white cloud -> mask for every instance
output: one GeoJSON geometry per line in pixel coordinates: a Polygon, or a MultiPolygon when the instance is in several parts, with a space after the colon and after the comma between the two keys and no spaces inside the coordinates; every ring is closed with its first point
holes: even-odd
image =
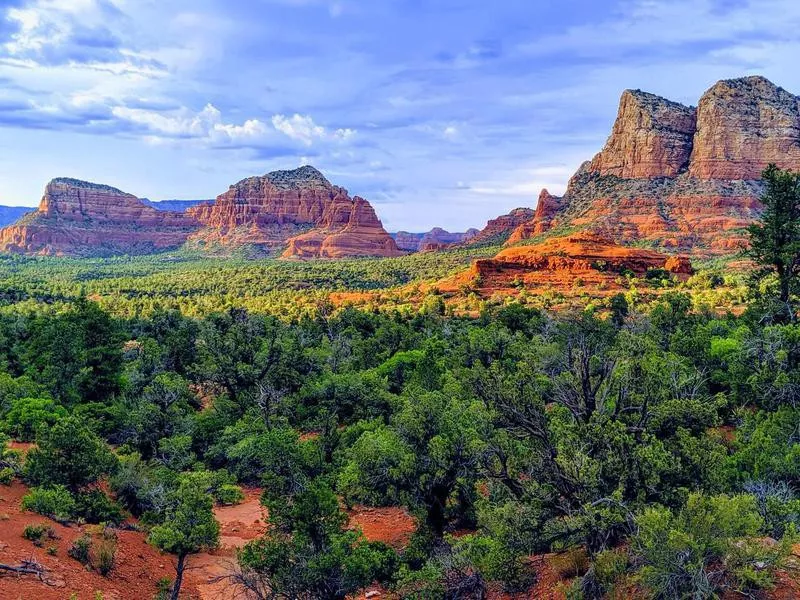
{"type": "Polygon", "coordinates": [[[326,134],[324,128],[314,123],[312,117],[296,114],[291,117],[287,117],[281,114],[277,114],[272,117],[272,125],[279,131],[291,139],[297,140],[308,146],[312,145],[315,139],[323,138],[326,134]]]}
{"type": "Polygon", "coordinates": [[[316,140],[330,140],[347,141],[357,134],[356,130],[348,128],[342,129],[338,129],[331,133],[326,128],[315,123],[311,116],[296,114],[290,117],[280,114],[275,114],[271,120],[272,124],[275,129],[291,139],[298,141],[307,146],[313,145],[316,140]]]}
{"type": "Polygon", "coordinates": [[[194,112],[184,108],[174,111],[159,111],[121,106],[114,107],[111,112],[116,118],[140,127],[146,131],[151,143],[160,138],[177,140],[184,139],[198,140],[216,146],[250,146],[255,147],[278,142],[281,136],[285,136],[309,148],[317,142],[346,141],[357,133],[350,129],[338,129],[331,133],[324,127],[316,124],[310,116],[295,115],[291,117],[276,114],[267,122],[257,119],[249,119],[240,124],[225,121],[220,110],[211,104],[207,104],[202,111],[194,112]]]}

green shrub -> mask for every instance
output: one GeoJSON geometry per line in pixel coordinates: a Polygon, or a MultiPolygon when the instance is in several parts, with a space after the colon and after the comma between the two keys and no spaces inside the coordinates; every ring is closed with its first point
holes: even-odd
{"type": "Polygon", "coordinates": [[[758,538],[762,533],[765,522],[758,511],[755,497],[749,495],[731,496],[705,496],[701,494],[691,494],[684,509],[675,514],[664,508],[649,508],[637,518],[638,532],[632,541],[632,550],[641,567],[639,574],[642,582],[657,598],[710,597],[731,579],[744,590],[769,585],[774,569],[780,562],[783,545],[771,548],[758,538]]]}
{"type": "Polygon", "coordinates": [[[37,525],[30,524],[25,527],[22,534],[24,538],[33,542],[36,547],[41,547],[46,539],[58,539],[53,528],[46,524],[35,524],[37,525]]]}
{"type": "Polygon", "coordinates": [[[12,400],[10,409],[6,415],[4,425],[7,432],[15,439],[20,441],[29,442],[34,440],[39,429],[43,426],[48,426],[52,425],[62,418],[68,416],[65,408],[55,403],[51,398],[22,398],[12,400]]]}
{"type": "Polygon", "coordinates": [[[109,523],[117,525],[124,521],[124,516],[120,507],[101,490],[97,489],[92,490],[78,494],[76,498],[76,513],[80,516],[88,523],[109,523]]]}
{"type": "Polygon", "coordinates": [[[23,497],[21,505],[23,510],[37,513],[45,516],[64,521],[74,519],[76,512],[76,504],[74,498],[64,486],[54,486],[50,487],[32,488],[28,494],[23,497]]]}
{"type": "Polygon", "coordinates": [[[117,538],[115,533],[109,529],[105,529],[100,540],[94,549],[93,565],[102,576],[107,576],[113,569],[115,562],[117,547],[117,538]]]}
{"type": "Polygon", "coordinates": [[[0,470],[0,484],[5,485],[10,485],[12,482],[15,475],[15,471],[10,467],[5,467],[0,470]]]}
{"type": "Polygon", "coordinates": [[[444,600],[446,596],[443,573],[439,567],[429,563],[419,570],[412,570],[404,565],[400,568],[394,590],[401,599],[406,600],[444,600]]]}
{"type": "Polygon", "coordinates": [[[69,556],[76,560],[82,564],[87,565],[91,563],[91,556],[92,540],[90,534],[84,533],[74,541],[68,552],[69,556]]]}
{"type": "Polygon", "coordinates": [[[215,498],[218,503],[224,505],[234,505],[239,504],[243,501],[245,497],[243,492],[239,486],[228,484],[224,484],[216,491],[215,498]]]}

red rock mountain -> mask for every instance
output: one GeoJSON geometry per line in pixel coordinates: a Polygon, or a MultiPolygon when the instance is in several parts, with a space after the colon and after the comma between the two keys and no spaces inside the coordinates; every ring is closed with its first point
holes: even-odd
{"type": "Polygon", "coordinates": [[[350,198],[346,189],[333,185],[317,170],[309,165],[290,171],[276,171],[260,177],[253,177],[240,181],[213,202],[192,207],[186,212],[204,226],[189,239],[195,243],[235,246],[251,244],[272,248],[287,246],[283,258],[334,258],[360,256],[396,256],[401,254],[394,241],[384,229],[370,204],[361,197],[350,198]]]}
{"type": "Polygon", "coordinates": [[[38,209],[0,231],[0,251],[31,254],[99,256],[124,253],[139,254],[178,247],[188,241],[196,245],[207,244],[230,247],[252,244],[274,249],[285,248],[284,258],[334,258],[368,256],[396,256],[402,253],[382,226],[370,204],[360,197],[350,198],[346,190],[329,183],[321,173],[312,167],[304,167],[291,171],[278,171],[264,176],[246,179],[233,186],[215,201],[194,205],[182,213],[156,209],[145,201],[113,187],[64,178],[55,179],[48,184],[38,209]]]}
{"type": "Polygon", "coordinates": [[[437,227],[425,233],[411,233],[403,231],[398,232],[392,235],[400,249],[411,252],[423,252],[440,250],[445,249],[458,244],[468,242],[481,232],[476,229],[470,229],[465,232],[452,233],[437,227]]]}
{"type": "Polygon", "coordinates": [[[621,243],[645,240],[659,246],[702,255],[732,253],[745,242],[744,228],[760,214],[761,170],[770,163],[800,171],[800,99],[762,77],[755,76],[718,82],[703,95],[696,110],[641,91],[624,91],[613,130],[603,150],[574,175],[562,199],[543,192],[534,218],[516,229],[509,242],[514,243],[554,230],[588,229],[621,243]]]}
{"type": "Polygon", "coordinates": [[[31,254],[58,255],[105,255],[123,253],[144,253],[180,246],[197,226],[194,219],[181,213],[157,210],[132,195],[115,188],[67,178],[57,178],[48,183],[38,209],[26,215],[16,223],[0,230],[0,251],[31,254]]]}
{"type": "Polygon", "coordinates": [[[535,211],[529,208],[516,208],[509,213],[488,221],[486,226],[478,233],[469,240],[469,245],[473,246],[480,245],[500,244],[505,243],[516,229],[520,226],[530,221],[535,215],[535,211]]]}

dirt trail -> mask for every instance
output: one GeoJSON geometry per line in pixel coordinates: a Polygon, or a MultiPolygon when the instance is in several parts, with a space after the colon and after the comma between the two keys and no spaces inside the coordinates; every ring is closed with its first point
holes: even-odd
{"type": "Polygon", "coordinates": [[[212,553],[205,553],[192,556],[189,563],[190,569],[187,575],[187,580],[194,589],[201,600],[235,600],[243,596],[227,580],[214,581],[232,574],[235,567],[236,550],[242,547],[248,542],[262,535],[266,531],[267,511],[260,504],[260,489],[245,489],[245,499],[241,504],[234,506],[217,507],[214,511],[216,518],[220,525],[220,548],[212,553]]]}

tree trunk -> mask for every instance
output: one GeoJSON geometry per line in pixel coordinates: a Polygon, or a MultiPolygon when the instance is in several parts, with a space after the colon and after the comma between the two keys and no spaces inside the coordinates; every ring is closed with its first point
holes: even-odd
{"type": "Polygon", "coordinates": [[[172,588],[171,600],[179,600],[179,596],[182,583],[183,574],[185,569],[185,565],[187,554],[180,554],[178,557],[178,562],[176,568],[176,578],[172,588]]]}

